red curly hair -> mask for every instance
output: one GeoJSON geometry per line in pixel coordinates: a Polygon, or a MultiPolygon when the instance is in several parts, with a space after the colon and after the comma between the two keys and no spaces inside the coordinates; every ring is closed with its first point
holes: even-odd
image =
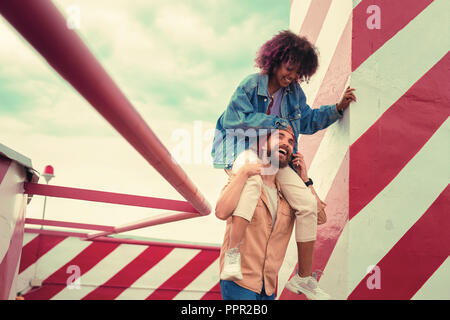
{"type": "Polygon", "coordinates": [[[318,66],[318,56],[317,49],[304,37],[299,36],[288,30],[283,30],[277,34],[271,39],[262,45],[257,54],[255,61],[255,66],[261,69],[261,73],[271,76],[273,73],[275,68],[279,67],[282,63],[286,63],[294,65],[300,64],[298,79],[299,82],[304,81],[308,81],[316,71],[318,66]]]}

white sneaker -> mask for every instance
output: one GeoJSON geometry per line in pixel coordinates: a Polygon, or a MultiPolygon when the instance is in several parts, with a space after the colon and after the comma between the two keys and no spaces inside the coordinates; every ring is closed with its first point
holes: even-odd
{"type": "Polygon", "coordinates": [[[329,300],[331,299],[330,295],[325,292],[319,287],[316,279],[311,276],[303,278],[296,273],[294,277],[287,283],[286,288],[294,293],[300,294],[304,293],[309,300],[329,300]]]}
{"type": "Polygon", "coordinates": [[[222,271],[220,277],[221,280],[230,280],[228,281],[242,280],[243,276],[241,270],[241,258],[240,253],[238,248],[231,248],[225,253],[223,270],[222,271]]]}

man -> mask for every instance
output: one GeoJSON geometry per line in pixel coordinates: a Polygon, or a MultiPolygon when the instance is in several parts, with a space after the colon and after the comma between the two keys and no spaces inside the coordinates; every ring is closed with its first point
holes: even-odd
{"type": "MultiPolygon", "coordinates": [[[[221,289],[223,299],[270,300],[275,298],[275,290],[278,273],[283,261],[294,225],[297,221],[297,228],[308,234],[308,238],[315,237],[315,229],[317,221],[317,209],[315,197],[304,184],[300,187],[305,189],[306,198],[300,210],[303,216],[301,220],[297,219],[296,215],[282,193],[277,178],[278,168],[292,170],[287,167],[292,158],[295,142],[295,135],[289,126],[286,130],[277,130],[269,137],[262,153],[262,159],[258,159],[254,151],[248,150],[241,154],[235,163],[228,183],[223,190],[216,206],[216,217],[227,221],[225,236],[220,255],[221,289]],[[261,186],[261,192],[247,193],[248,198],[258,197],[256,208],[241,210],[237,213],[235,209],[241,202],[255,200],[240,197],[244,186],[249,183],[261,186]],[[236,229],[243,234],[235,237],[236,229]],[[259,175],[263,169],[266,174],[259,175]],[[274,167],[277,170],[266,170],[274,167]],[[242,239],[238,244],[236,239],[242,239]]],[[[302,277],[297,274],[289,282],[286,288],[297,293],[305,293],[309,299],[329,299],[329,295],[324,292],[318,287],[316,279],[311,276],[313,249],[310,245],[307,250],[299,250],[299,268],[302,272],[302,277]]],[[[295,154],[293,161],[302,179],[307,177],[306,166],[299,154],[295,154]]],[[[239,205],[242,208],[249,208],[248,206],[239,205]]]]}

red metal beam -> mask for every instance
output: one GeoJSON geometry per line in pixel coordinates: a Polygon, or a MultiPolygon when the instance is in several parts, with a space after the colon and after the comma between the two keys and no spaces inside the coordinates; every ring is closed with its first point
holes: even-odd
{"type": "Polygon", "coordinates": [[[114,227],[114,230],[108,231],[102,231],[89,234],[87,238],[89,240],[100,237],[104,237],[110,235],[138,229],[146,228],[146,227],[168,223],[198,217],[200,216],[196,213],[192,213],[184,212],[185,213],[168,214],[160,215],[162,216],[153,217],[141,220],[123,225],[122,226],[114,227]]]}
{"type": "MultiPolygon", "coordinates": [[[[99,237],[90,240],[92,241],[111,242],[116,243],[138,245],[155,246],[170,247],[191,249],[220,251],[220,246],[208,245],[194,244],[157,241],[143,240],[128,238],[99,237]]],[[[82,240],[88,236],[86,233],[82,233],[62,231],[50,230],[45,229],[25,228],[24,231],[26,233],[47,235],[51,236],[72,237],[81,238],[82,240]]]]}
{"type": "Polygon", "coordinates": [[[72,199],[116,204],[143,207],[166,210],[177,211],[195,213],[199,215],[195,208],[189,203],[185,201],[173,200],[124,194],[108,192],[66,187],[48,185],[44,184],[24,183],[24,193],[31,195],[38,195],[72,199]]]}
{"type": "Polygon", "coordinates": [[[52,226],[68,228],[83,229],[89,230],[108,231],[114,231],[114,227],[112,226],[107,226],[92,224],[79,223],[53,220],[44,220],[40,219],[26,218],[25,220],[25,224],[39,225],[46,226],[52,226]]]}
{"type": "Polygon", "coordinates": [[[172,159],[171,155],[114,82],[74,30],[67,28],[65,19],[50,0],[1,0],[0,5],[0,12],[9,23],[42,55],[53,68],[77,90],[118,132],[199,212],[202,216],[210,213],[211,209],[210,205],[181,168],[172,159]]]}

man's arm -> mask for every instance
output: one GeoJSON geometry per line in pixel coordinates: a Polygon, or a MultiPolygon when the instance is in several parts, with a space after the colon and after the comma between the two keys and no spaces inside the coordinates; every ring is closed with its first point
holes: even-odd
{"type": "Polygon", "coordinates": [[[222,191],[216,205],[215,212],[216,217],[222,220],[225,220],[229,218],[237,207],[242,191],[249,177],[261,173],[261,164],[257,163],[258,164],[245,163],[239,170],[236,174],[230,175],[228,183],[222,190],[222,191]]]}

